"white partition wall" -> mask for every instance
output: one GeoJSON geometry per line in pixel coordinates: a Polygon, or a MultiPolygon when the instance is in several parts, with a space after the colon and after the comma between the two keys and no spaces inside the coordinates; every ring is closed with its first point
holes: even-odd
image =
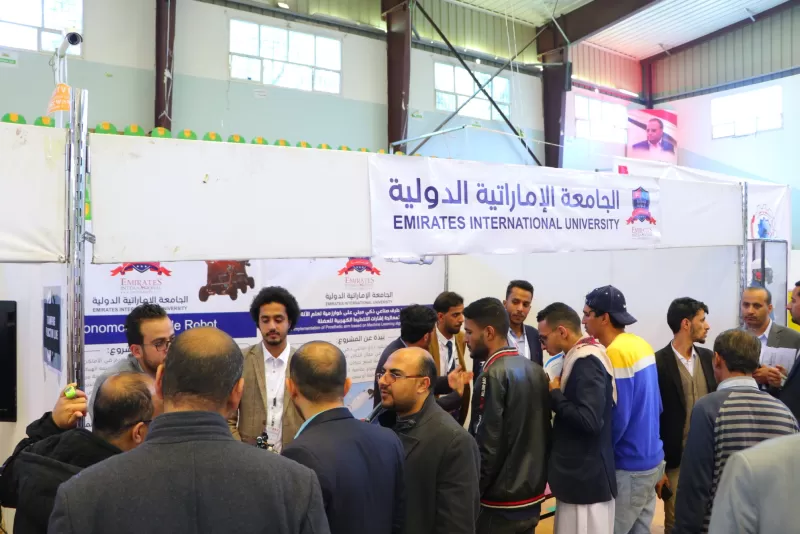
{"type": "Polygon", "coordinates": [[[489,295],[503,299],[508,281],[521,278],[532,283],[535,289],[533,308],[528,318],[529,324],[536,325],[536,312],[552,302],[564,302],[580,313],[587,293],[597,287],[610,284],[620,289],[626,297],[628,309],[639,321],[628,329],[645,338],[657,351],[673,337],[666,323],[666,312],[672,299],[688,296],[703,301],[709,306],[710,340],[723,330],[738,326],[739,278],[738,246],[642,250],[578,252],[500,256],[454,256],[449,258],[449,289],[458,292],[469,302],[489,295]]]}
{"type": "Polygon", "coordinates": [[[0,123],[0,262],[64,262],[66,257],[66,166],[65,159],[66,131],[62,129],[47,128],[35,126],[0,123]]]}

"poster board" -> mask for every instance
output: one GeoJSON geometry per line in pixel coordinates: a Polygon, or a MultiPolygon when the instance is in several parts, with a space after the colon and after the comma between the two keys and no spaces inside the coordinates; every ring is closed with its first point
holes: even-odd
{"type": "Polygon", "coordinates": [[[626,150],[627,157],[637,159],[666,162],[674,165],[678,163],[678,118],[676,113],[667,110],[643,109],[629,109],[628,114],[628,136],[626,150]]]}

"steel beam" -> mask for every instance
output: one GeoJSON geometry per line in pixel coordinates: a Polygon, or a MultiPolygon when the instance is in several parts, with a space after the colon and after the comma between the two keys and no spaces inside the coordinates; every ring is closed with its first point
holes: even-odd
{"type": "Polygon", "coordinates": [[[640,11],[657,3],[662,0],[595,0],[556,19],[544,26],[545,30],[537,41],[537,54],[543,55],[566,47],[590,36],[640,11]]]}
{"type": "Polygon", "coordinates": [[[559,50],[549,53],[544,56],[546,63],[557,63],[557,65],[547,67],[543,72],[542,82],[543,94],[545,155],[545,166],[559,168],[563,167],[563,152],[566,97],[566,92],[570,88],[571,74],[571,68],[567,61],[567,50],[559,50]]]}
{"type": "MultiPolygon", "coordinates": [[[[405,139],[408,131],[408,106],[410,86],[410,70],[412,31],[411,11],[408,4],[408,0],[381,0],[381,9],[385,16],[387,31],[386,39],[387,45],[388,116],[388,142],[392,143],[405,139]]],[[[396,148],[402,152],[406,151],[404,145],[396,148]]]]}
{"type": "Polygon", "coordinates": [[[172,94],[174,70],[174,45],[176,8],[177,0],[156,0],[156,65],[155,88],[155,115],[154,126],[172,129],[172,94]]]}
{"type": "MultiPolygon", "coordinates": [[[[481,87],[482,85],[461,55],[456,49],[419,2],[416,2],[416,7],[420,12],[428,21],[436,32],[442,39],[450,50],[458,60],[462,66],[470,75],[477,87],[481,87]]],[[[504,121],[516,135],[519,131],[508,118],[486,89],[484,86],[481,90],[486,97],[504,121]]],[[[529,154],[538,165],[542,164],[522,137],[518,137],[519,140],[529,154]]]]}

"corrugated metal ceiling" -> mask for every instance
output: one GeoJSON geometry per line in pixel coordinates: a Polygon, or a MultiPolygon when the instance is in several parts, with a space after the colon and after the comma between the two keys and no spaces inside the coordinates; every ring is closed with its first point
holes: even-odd
{"type": "Polygon", "coordinates": [[[506,16],[531,25],[540,26],[549,21],[555,9],[556,17],[569,12],[583,5],[587,4],[592,0],[445,0],[450,2],[484,10],[502,16],[506,16]]]}
{"type": "Polygon", "coordinates": [[[755,15],[785,2],[787,0],[662,0],[656,4],[591,37],[588,41],[593,44],[640,59],[649,57],[704,36],[748,18],[751,14],[755,15]]]}

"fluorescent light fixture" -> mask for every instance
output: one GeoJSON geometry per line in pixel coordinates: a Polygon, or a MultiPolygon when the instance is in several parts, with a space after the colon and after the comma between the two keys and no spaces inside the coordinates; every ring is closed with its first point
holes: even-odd
{"type": "Polygon", "coordinates": [[[639,98],[639,94],[636,93],[628,90],[622,89],[617,89],[617,91],[626,95],[639,98]]]}
{"type": "Polygon", "coordinates": [[[539,71],[543,71],[544,69],[545,68],[541,65],[535,65],[535,68],[539,70],[539,71]]]}
{"type": "Polygon", "coordinates": [[[277,5],[279,8],[286,9],[290,9],[290,7],[287,3],[283,2],[278,2],[277,5]]]}
{"type": "Polygon", "coordinates": [[[480,58],[476,58],[476,64],[480,65],[481,64],[481,60],[480,58]]]}

